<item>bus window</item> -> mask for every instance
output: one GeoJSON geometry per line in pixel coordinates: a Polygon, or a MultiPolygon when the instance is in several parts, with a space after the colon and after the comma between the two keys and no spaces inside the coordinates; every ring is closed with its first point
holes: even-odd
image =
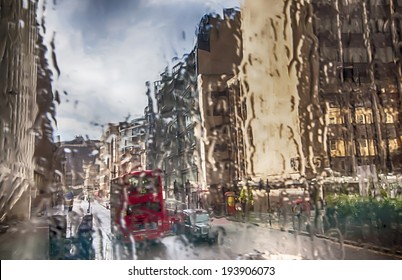
{"type": "Polygon", "coordinates": [[[154,212],[159,212],[162,210],[161,203],[159,202],[148,202],[144,203],[140,203],[129,205],[127,207],[127,215],[136,214],[140,214],[146,212],[150,210],[154,212]]]}
{"type": "Polygon", "coordinates": [[[128,191],[132,194],[144,194],[158,193],[159,188],[158,185],[158,180],[157,178],[147,177],[137,177],[133,176],[129,178],[128,178],[127,182],[129,186],[128,191]]]}

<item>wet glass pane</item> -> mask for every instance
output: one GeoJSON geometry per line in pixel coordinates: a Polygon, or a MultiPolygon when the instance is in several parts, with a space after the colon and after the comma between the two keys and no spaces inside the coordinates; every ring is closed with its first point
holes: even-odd
{"type": "Polygon", "coordinates": [[[190,1],[24,0],[0,0],[0,259],[72,259],[89,260],[150,259],[218,259],[399,259],[402,251],[402,135],[401,119],[402,103],[401,67],[402,43],[402,2],[396,0],[378,1],[326,0],[296,1],[259,0],[190,1]]]}

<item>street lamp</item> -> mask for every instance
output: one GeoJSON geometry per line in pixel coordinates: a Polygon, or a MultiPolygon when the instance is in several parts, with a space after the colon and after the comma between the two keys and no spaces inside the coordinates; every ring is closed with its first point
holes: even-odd
{"type": "Polygon", "coordinates": [[[268,204],[268,208],[269,212],[271,210],[270,201],[270,195],[271,187],[269,183],[269,181],[267,178],[266,182],[267,196],[268,204]]]}

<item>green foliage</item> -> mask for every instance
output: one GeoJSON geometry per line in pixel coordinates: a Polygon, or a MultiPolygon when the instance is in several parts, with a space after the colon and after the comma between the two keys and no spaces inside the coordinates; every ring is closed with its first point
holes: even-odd
{"type": "Polygon", "coordinates": [[[377,225],[386,228],[402,222],[402,200],[398,199],[392,199],[387,197],[379,198],[362,197],[355,195],[345,195],[332,195],[326,198],[327,206],[327,212],[334,214],[339,222],[348,221],[356,225],[377,225]]]}

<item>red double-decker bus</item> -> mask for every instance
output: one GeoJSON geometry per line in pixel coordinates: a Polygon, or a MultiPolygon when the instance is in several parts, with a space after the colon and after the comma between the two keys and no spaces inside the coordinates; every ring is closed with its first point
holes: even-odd
{"type": "Polygon", "coordinates": [[[111,218],[111,229],[113,234],[120,239],[126,242],[132,241],[131,236],[137,242],[159,240],[165,236],[165,232],[169,230],[169,224],[165,212],[160,170],[143,170],[141,171],[133,171],[118,178],[112,179],[111,190],[110,208],[111,218]]]}

